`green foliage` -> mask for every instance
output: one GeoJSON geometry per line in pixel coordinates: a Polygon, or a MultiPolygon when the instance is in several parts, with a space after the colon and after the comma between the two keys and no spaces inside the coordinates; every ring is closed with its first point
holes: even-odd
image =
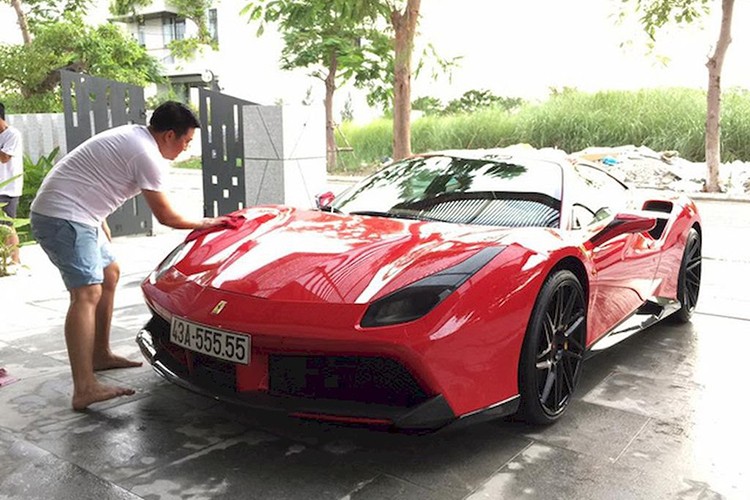
{"type": "Polygon", "coordinates": [[[42,94],[33,95],[25,97],[19,92],[11,90],[6,93],[0,92],[0,101],[6,105],[6,109],[13,110],[14,115],[15,114],[53,112],[62,112],[62,102],[60,92],[46,92],[42,94]]]}
{"type": "Polygon", "coordinates": [[[202,169],[202,158],[199,156],[194,156],[187,159],[179,161],[173,162],[172,166],[175,168],[192,169],[202,169]]]}
{"type": "MultiPolygon", "coordinates": [[[[182,102],[192,108],[191,103],[184,103],[184,97],[177,92],[171,84],[167,84],[159,87],[156,94],[146,99],[146,109],[155,109],[164,102],[171,101],[175,101],[182,102]]],[[[197,111],[194,108],[193,111],[197,111]]]]}
{"type": "Polygon", "coordinates": [[[442,102],[437,98],[427,96],[416,99],[412,104],[412,109],[422,111],[426,117],[441,114],[474,113],[485,109],[494,108],[510,111],[519,108],[524,102],[522,98],[506,97],[497,96],[488,90],[469,90],[463,94],[460,98],[450,101],[447,106],[443,106],[442,102]]]}
{"type": "MultiPolygon", "coordinates": [[[[46,156],[41,156],[35,163],[28,155],[24,155],[24,178],[23,191],[19,201],[17,213],[18,217],[12,221],[21,243],[27,243],[33,240],[30,229],[30,223],[28,218],[30,214],[30,206],[44,178],[49,172],[53,168],[55,160],[59,152],[59,148],[55,148],[51,153],[46,156]]],[[[0,235],[0,255],[13,249],[3,248],[5,244],[5,237],[0,235]]],[[[8,220],[4,213],[0,212],[0,219],[4,219],[8,220]]],[[[0,187],[6,183],[0,183],[0,187]]]]}
{"type": "Polygon", "coordinates": [[[19,112],[58,112],[62,110],[59,86],[59,69],[67,68],[96,76],[138,85],[161,81],[159,64],[135,40],[124,34],[114,25],[106,24],[95,27],[87,26],[79,16],[66,16],[61,21],[40,26],[31,44],[27,45],[0,44],[0,94],[19,112]]]}
{"type": "Polygon", "coordinates": [[[412,103],[412,109],[418,111],[422,111],[425,116],[429,116],[438,114],[442,112],[444,108],[444,106],[441,100],[435,97],[429,96],[425,96],[415,99],[412,103]]]}
{"type": "Polygon", "coordinates": [[[450,101],[443,112],[448,114],[457,113],[472,113],[483,109],[496,107],[508,111],[518,107],[524,102],[521,98],[501,97],[493,94],[488,90],[469,90],[463,94],[460,98],[450,101]]]}
{"type": "MultiPolygon", "coordinates": [[[[0,224],[0,277],[7,276],[8,274],[8,265],[10,264],[12,253],[16,246],[8,244],[7,241],[8,237],[13,233],[10,225],[0,224]]],[[[28,220],[22,219],[10,219],[1,208],[5,205],[0,203],[0,220],[5,221],[12,221],[13,227],[17,227],[28,223],[28,220]]],[[[21,175],[18,175],[0,182],[0,188],[4,187],[19,177],[21,175]]]]}
{"type": "Polygon", "coordinates": [[[711,0],[621,0],[622,4],[621,17],[627,15],[628,3],[632,4],[646,33],[651,40],[655,40],[657,30],[670,23],[683,24],[690,24],[709,12],[711,0]]]}
{"type": "Polygon", "coordinates": [[[23,0],[22,5],[29,27],[32,33],[36,33],[40,26],[58,21],[64,14],[73,15],[84,15],[87,11],[93,2],[90,0],[23,0]]]}
{"type": "Polygon", "coordinates": [[[354,118],[354,109],[351,94],[349,94],[345,102],[344,101],[344,106],[341,112],[341,121],[352,121],[354,118]]]}
{"type": "MultiPolygon", "coordinates": [[[[16,247],[6,243],[6,241],[12,233],[10,227],[5,225],[0,224],[0,277],[9,276],[8,267],[10,263],[13,251],[16,247]]],[[[0,220],[7,218],[0,208],[0,220]]]]}
{"type": "Polygon", "coordinates": [[[28,155],[24,155],[23,161],[24,165],[24,178],[23,191],[18,206],[18,215],[21,217],[28,217],[30,213],[30,206],[43,180],[53,167],[56,159],[59,153],[59,149],[57,146],[52,152],[45,156],[41,156],[35,163],[28,155]]]}
{"type": "Polygon", "coordinates": [[[382,42],[382,33],[373,26],[375,18],[372,12],[360,8],[359,2],[320,0],[310,0],[303,2],[292,2],[280,0],[258,0],[249,2],[241,11],[241,15],[258,24],[258,35],[262,34],[269,23],[277,25],[284,41],[281,57],[281,69],[307,68],[315,78],[324,79],[333,74],[339,84],[354,78],[356,84],[362,86],[382,74],[384,65],[388,66],[390,50],[382,42]]]}
{"type": "MultiPolygon", "coordinates": [[[[414,151],[420,152],[459,148],[491,148],[523,143],[538,147],[553,147],[572,152],[595,146],[643,145],[657,151],[677,150],[682,158],[692,161],[705,161],[705,140],[706,96],[703,91],[683,88],[649,89],[637,91],[608,91],[589,93],[569,89],[552,95],[546,102],[539,104],[525,103],[512,114],[500,108],[488,108],[472,113],[423,117],[413,123],[412,136],[414,151]]],[[[341,158],[341,171],[351,173],[369,172],[379,165],[383,158],[391,155],[392,141],[391,120],[382,119],[363,126],[346,123],[342,125],[342,132],[353,148],[353,152],[341,158]]],[[[750,159],[750,144],[746,139],[750,134],[750,92],[743,90],[726,90],[723,99],[721,151],[725,162],[750,159]]]]}
{"type": "Polygon", "coordinates": [[[152,3],[152,0],[111,0],[109,7],[110,13],[116,16],[122,16],[135,15],[139,9],[147,7],[152,3]]]}

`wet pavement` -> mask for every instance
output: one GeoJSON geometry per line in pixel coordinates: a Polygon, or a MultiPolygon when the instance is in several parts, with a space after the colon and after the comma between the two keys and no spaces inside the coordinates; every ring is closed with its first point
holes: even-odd
{"type": "MultiPolygon", "coordinates": [[[[0,366],[19,381],[0,387],[0,499],[187,499],[220,498],[297,499],[678,499],[750,498],[750,475],[746,453],[750,444],[744,407],[747,392],[744,354],[750,327],[750,299],[745,288],[750,276],[750,255],[738,242],[750,231],[750,203],[699,200],[704,219],[704,280],[697,313],[690,325],[658,325],[587,361],[575,402],[564,419],[551,427],[537,428],[503,419],[422,436],[406,435],[298,420],[276,414],[241,409],[192,394],[163,380],[148,367],[100,373],[101,378],[138,389],[136,395],[98,404],[81,414],[70,410],[72,387],[63,335],[63,321],[68,297],[59,277],[37,246],[23,247],[21,256],[30,269],[1,280],[0,366]]],[[[135,360],[141,357],[133,337],[148,317],[138,286],[147,273],[186,233],[158,227],[154,237],[119,237],[113,244],[122,268],[112,332],[114,350],[135,360]]],[[[184,178],[173,199],[186,211],[200,213],[199,190],[189,173],[184,178]]]]}

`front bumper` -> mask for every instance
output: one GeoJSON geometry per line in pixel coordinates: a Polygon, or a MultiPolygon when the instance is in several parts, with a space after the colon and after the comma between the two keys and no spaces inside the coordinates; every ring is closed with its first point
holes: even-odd
{"type": "MultiPolygon", "coordinates": [[[[155,316],[138,334],[136,340],[143,354],[157,373],[169,381],[189,390],[222,401],[258,409],[282,411],[291,416],[320,420],[369,425],[406,430],[422,431],[438,429],[456,420],[456,416],[442,395],[429,396],[423,393],[406,396],[400,394],[390,398],[385,394],[382,387],[373,385],[371,374],[365,376],[368,380],[365,386],[358,393],[350,388],[345,398],[331,399],[340,392],[323,387],[326,383],[318,384],[303,396],[294,393],[299,391],[299,384],[294,380],[306,377],[289,363],[282,360],[269,370],[265,380],[271,379],[271,390],[238,390],[235,378],[234,365],[226,363],[212,363],[217,366],[201,366],[197,363],[183,363],[174,356],[174,346],[168,346],[168,336],[164,331],[164,321],[155,316]],[[323,396],[310,394],[316,391],[323,396]],[[371,398],[377,402],[367,401],[371,398]]],[[[407,391],[420,392],[417,388],[400,388],[407,391]]]]}

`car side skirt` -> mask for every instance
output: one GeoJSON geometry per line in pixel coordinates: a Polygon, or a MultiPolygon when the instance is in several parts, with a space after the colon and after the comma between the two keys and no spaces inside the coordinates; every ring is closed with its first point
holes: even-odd
{"type": "Polygon", "coordinates": [[[655,297],[643,303],[638,309],[591,345],[588,350],[590,356],[600,351],[604,350],[657,323],[680,309],[681,305],[679,301],[672,299],[668,299],[655,297]]]}

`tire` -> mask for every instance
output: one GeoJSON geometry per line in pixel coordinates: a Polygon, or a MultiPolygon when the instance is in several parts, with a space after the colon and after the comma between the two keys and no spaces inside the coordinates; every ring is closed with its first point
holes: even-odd
{"type": "Polygon", "coordinates": [[[567,270],[560,270],[547,278],[537,298],[527,330],[522,349],[519,366],[520,414],[529,424],[548,425],[558,420],[568,408],[580,377],[585,348],[587,303],[583,288],[575,275],[567,270]]]}
{"type": "Polygon", "coordinates": [[[695,228],[691,228],[688,234],[679,272],[678,281],[677,298],[681,305],[680,309],[671,315],[669,318],[673,323],[678,323],[683,324],[689,322],[695,310],[699,294],[701,282],[701,270],[702,264],[701,243],[701,236],[695,228]]]}

